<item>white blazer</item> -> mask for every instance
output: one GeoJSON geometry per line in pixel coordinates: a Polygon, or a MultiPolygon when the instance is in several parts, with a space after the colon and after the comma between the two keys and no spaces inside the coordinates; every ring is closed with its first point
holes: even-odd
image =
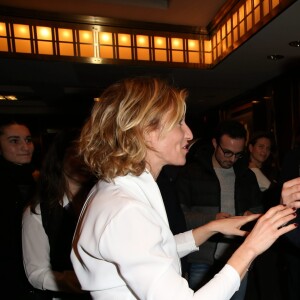
{"type": "Polygon", "coordinates": [[[191,230],[174,237],[170,230],[164,204],[158,186],[150,173],[146,171],[139,177],[130,175],[115,178],[114,183],[109,183],[101,181],[93,188],[80,217],[74,237],[71,258],[75,271],[83,289],[90,291],[93,299],[109,300],[129,300],[136,299],[159,300],[167,300],[208,299],[221,300],[229,299],[238,288],[240,283],[240,278],[237,272],[227,264],[214,279],[202,289],[195,293],[189,288],[186,280],[181,276],[180,257],[197,250],[191,230]]]}

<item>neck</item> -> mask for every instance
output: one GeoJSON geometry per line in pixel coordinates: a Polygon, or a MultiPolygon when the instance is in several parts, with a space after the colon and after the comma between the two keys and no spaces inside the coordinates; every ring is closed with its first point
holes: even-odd
{"type": "Polygon", "coordinates": [[[161,169],[159,169],[155,170],[155,169],[150,167],[149,165],[147,168],[147,169],[150,173],[154,179],[156,181],[160,173],[161,169]]]}
{"type": "Polygon", "coordinates": [[[250,165],[253,167],[261,168],[262,167],[262,163],[252,158],[251,157],[250,165]]]}
{"type": "Polygon", "coordinates": [[[158,180],[157,179],[161,170],[163,166],[161,163],[161,161],[157,159],[156,155],[154,155],[154,153],[149,151],[147,155],[146,162],[146,168],[151,174],[153,176],[154,180],[158,180]]]}
{"type": "Polygon", "coordinates": [[[151,170],[150,171],[150,172],[154,179],[156,181],[159,175],[160,171],[160,170],[156,172],[155,172],[151,170]]]}

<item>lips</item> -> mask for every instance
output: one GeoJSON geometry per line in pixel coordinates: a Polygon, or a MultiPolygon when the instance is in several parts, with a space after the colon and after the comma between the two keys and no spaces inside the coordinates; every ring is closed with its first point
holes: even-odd
{"type": "Polygon", "coordinates": [[[21,156],[26,157],[31,156],[31,153],[21,153],[23,154],[18,154],[18,156],[21,156]]]}

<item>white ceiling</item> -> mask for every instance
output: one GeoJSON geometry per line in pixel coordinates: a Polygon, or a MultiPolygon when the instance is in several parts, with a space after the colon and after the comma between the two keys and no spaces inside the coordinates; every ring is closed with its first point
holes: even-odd
{"type": "MultiPolygon", "coordinates": [[[[32,98],[47,104],[60,101],[64,98],[77,95],[83,99],[90,97],[114,81],[126,76],[150,74],[164,75],[173,80],[176,85],[188,89],[190,106],[194,112],[202,112],[215,107],[259,86],[284,72],[299,66],[300,58],[300,48],[293,48],[288,45],[289,41],[300,40],[300,0],[296,2],[213,69],[209,70],[174,68],[166,68],[135,66],[96,65],[48,61],[35,61],[0,58],[0,68],[6,72],[0,72],[0,92],[5,90],[32,92],[32,98]],[[279,61],[271,61],[266,59],[269,54],[283,54],[285,58],[279,61]]],[[[194,26],[200,28],[206,27],[226,1],[216,0],[199,1],[191,0],[172,0],[168,1],[156,0],[152,1],[134,0],[53,0],[49,1],[29,0],[0,0],[0,5],[12,7],[54,12],[117,18],[139,21],[180,25],[194,26]]]]}

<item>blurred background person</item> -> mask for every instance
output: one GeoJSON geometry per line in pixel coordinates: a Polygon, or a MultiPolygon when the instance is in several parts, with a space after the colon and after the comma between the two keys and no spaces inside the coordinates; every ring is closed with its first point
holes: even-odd
{"type": "Polygon", "coordinates": [[[71,246],[73,235],[80,212],[87,195],[94,183],[94,178],[87,170],[81,158],[78,156],[76,139],[79,133],[76,129],[62,131],[55,136],[51,145],[45,156],[43,161],[36,195],[24,213],[23,218],[23,228],[22,235],[24,264],[27,276],[29,281],[35,289],[35,299],[89,299],[89,295],[81,291],[80,285],[74,272],[70,259],[71,246]]]}
{"type": "MultiPolygon", "coordinates": [[[[278,182],[279,178],[279,168],[275,153],[275,145],[274,138],[271,132],[261,131],[253,133],[248,143],[248,151],[246,158],[249,164],[249,168],[255,173],[262,195],[262,204],[265,212],[271,207],[279,204],[280,200],[280,190],[278,182]]],[[[254,299],[261,300],[266,299],[281,300],[285,299],[283,280],[284,265],[282,260],[280,243],[277,241],[266,251],[259,257],[254,262],[249,276],[246,299],[254,299]]]]}
{"type": "MultiPolygon", "coordinates": [[[[246,142],[246,129],[241,123],[231,120],[227,120],[219,123],[209,143],[199,140],[192,146],[192,150],[185,166],[183,166],[177,177],[176,186],[179,199],[184,212],[188,230],[204,225],[211,221],[238,215],[245,215],[262,212],[261,195],[255,175],[249,170],[247,162],[243,159],[246,142]]],[[[228,258],[238,248],[242,241],[237,237],[217,235],[211,238],[200,246],[198,251],[188,255],[189,269],[189,286],[195,290],[207,283],[225,264],[228,258]]],[[[242,280],[239,290],[230,299],[239,300],[244,299],[247,285],[247,275],[242,280]]]]}
{"type": "Polygon", "coordinates": [[[34,193],[36,184],[34,177],[35,169],[32,163],[32,157],[35,149],[30,130],[27,125],[20,121],[7,119],[6,121],[2,119],[0,125],[0,182],[1,204],[1,225],[2,231],[1,264],[3,276],[1,282],[2,291],[8,291],[11,299],[26,299],[30,297],[30,286],[26,278],[22,261],[21,228],[22,215],[24,208],[32,197],[34,193]]]}
{"type": "Polygon", "coordinates": [[[248,150],[249,168],[255,173],[260,189],[263,193],[263,202],[265,211],[279,203],[280,193],[278,182],[280,169],[279,166],[277,158],[276,160],[274,137],[270,132],[257,132],[253,134],[248,143],[248,150]]]}

